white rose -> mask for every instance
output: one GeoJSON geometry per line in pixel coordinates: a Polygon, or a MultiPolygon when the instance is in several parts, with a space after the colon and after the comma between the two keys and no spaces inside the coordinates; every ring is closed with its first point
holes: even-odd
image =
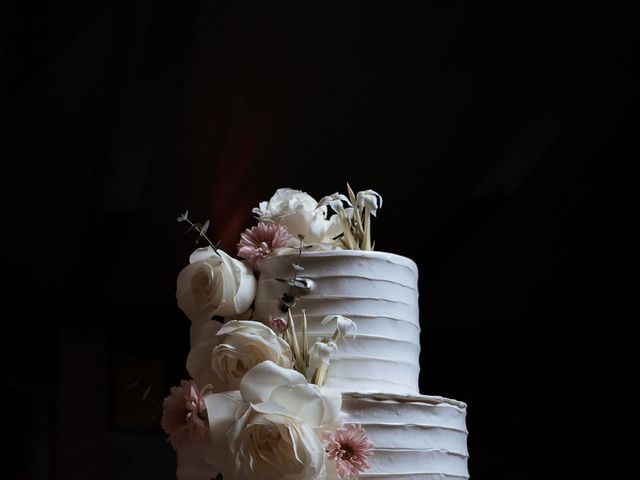
{"type": "MultiPolygon", "coordinates": [[[[191,347],[187,359],[186,366],[190,376],[197,385],[212,385],[217,379],[212,369],[212,350],[221,342],[223,338],[216,335],[218,331],[222,328],[223,324],[215,320],[211,320],[202,325],[197,331],[191,342],[191,347]]],[[[213,389],[217,392],[222,390],[213,389]]],[[[192,333],[194,331],[192,326],[192,333]]]]}
{"type": "Polygon", "coordinates": [[[326,479],[325,454],[324,447],[316,431],[333,428],[340,419],[341,393],[322,389],[316,385],[308,384],[304,376],[293,370],[284,369],[267,360],[247,373],[240,384],[240,391],[210,395],[205,398],[209,419],[212,443],[207,460],[221,471],[225,480],[251,480],[255,479],[274,480],[322,480],[326,479]]]}
{"type": "Polygon", "coordinates": [[[257,282],[255,277],[247,265],[240,261],[232,258],[220,249],[217,254],[210,246],[205,248],[200,248],[193,252],[189,260],[190,264],[178,274],[176,295],[179,306],[192,322],[192,345],[197,331],[203,324],[215,315],[236,317],[249,309],[255,297],[257,282]]]}
{"type": "Polygon", "coordinates": [[[297,242],[298,235],[303,235],[305,243],[330,243],[334,237],[341,233],[339,221],[334,216],[327,220],[327,206],[318,207],[318,202],[307,193],[289,188],[282,188],[277,190],[270,200],[262,202],[253,211],[260,221],[276,223],[285,226],[297,242]]]}
{"type": "Polygon", "coordinates": [[[210,322],[201,329],[193,347],[187,358],[187,370],[198,385],[212,385],[214,391],[223,392],[237,389],[245,373],[255,366],[265,361],[269,360],[282,367],[287,368],[292,368],[292,355],[289,345],[281,338],[276,335],[270,328],[259,322],[233,320],[221,326],[216,322],[210,322]]]}

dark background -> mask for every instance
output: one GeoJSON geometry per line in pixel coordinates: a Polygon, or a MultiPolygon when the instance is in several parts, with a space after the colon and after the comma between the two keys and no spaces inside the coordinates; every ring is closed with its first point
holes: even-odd
{"type": "Polygon", "coordinates": [[[16,479],[173,479],[174,455],[158,426],[156,404],[185,373],[189,321],[175,306],[175,279],[195,245],[174,217],[187,207],[197,219],[211,218],[214,236],[231,253],[242,229],[251,224],[250,209],[282,185],[302,189],[317,197],[352,187],[380,191],[385,202],[373,229],[378,248],[415,258],[421,271],[422,391],[468,401],[470,468],[473,479],[629,478],[636,467],[628,418],[638,408],[630,390],[637,341],[628,329],[638,317],[637,178],[629,167],[638,161],[639,71],[633,44],[633,16],[614,5],[579,2],[407,2],[374,6],[369,2],[262,4],[118,0],[10,3],[2,5],[1,136],[3,231],[0,247],[4,284],[2,354],[3,437],[14,446],[2,468],[16,479]],[[153,388],[146,402],[128,379],[153,388]]]}

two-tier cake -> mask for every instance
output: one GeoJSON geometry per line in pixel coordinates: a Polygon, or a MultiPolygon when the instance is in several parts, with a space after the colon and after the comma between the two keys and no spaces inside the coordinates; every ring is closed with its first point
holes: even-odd
{"type": "MultiPolygon", "coordinates": [[[[184,381],[165,400],[162,424],[178,454],[178,477],[182,479],[210,479],[221,473],[224,480],[279,479],[297,480],[334,479],[460,480],[468,478],[467,455],[466,405],[458,401],[418,393],[420,335],[416,263],[404,257],[372,250],[371,222],[383,200],[373,191],[328,196],[317,202],[304,192],[283,188],[253,211],[260,222],[241,236],[237,260],[212,246],[196,251],[178,278],[178,303],[191,320],[191,348],[186,367],[193,379],[184,381]]],[[[206,238],[206,225],[193,224],[186,213],[179,217],[206,238]]]]}

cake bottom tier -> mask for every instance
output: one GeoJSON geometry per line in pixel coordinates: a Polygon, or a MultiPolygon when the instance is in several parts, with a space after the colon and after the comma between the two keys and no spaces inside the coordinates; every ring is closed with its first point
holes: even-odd
{"type": "Polygon", "coordinates": [[[409,395],[343,393],[342,410],[348,415],[345,424],[361,424],[368,433],[369,439],[374,445],[374,454],[369,460],[370,468],[359,476],[363,479],[418,480],[461,480],[469,478],[467,463],[468,458],[466,418],[466,403],[439,397],[420,395],[409,395]]]}
{"type": "MultiPolygon", "coordinates": [[[[342,393],[342,411],[346,414],[345,425],[358,424],[364,427],[373,446],[373,455],[368,461],[370,468],[359,476],[363,480],[465,480],[469,478],[467,463],[468,458],[466,418],[466,405],[462,402],[434,396],[355,393],[342,393]]],[[[210,480],[216,477],[216,469],[204,461],[206,447],[178,452],[177,480],[210,480]]],[[[334,467],[328,466],[327,480],[338,480],[334,467]]]]}

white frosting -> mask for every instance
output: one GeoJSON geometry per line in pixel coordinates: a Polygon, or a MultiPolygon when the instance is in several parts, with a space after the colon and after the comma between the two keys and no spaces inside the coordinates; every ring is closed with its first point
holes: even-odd
{"type": "MultiPolygon", "coordinates": [[[[331,363],[327,387],[350,393],[343,393],[342,411],[347,415],[346,424],[359,424],[364,427],[375,449],[369,463],[371,467],[359,476],[363,479],[421,480],[461,480],[469,478],[467,463],[466,405],[458,401],[418,394],[420,340],[417,281],[418,271],[414,262],[401,256],[378,252],[344,250],[344,251],[304,252],[299,263],[306,269],[297,276],[311,281],[311,292],[299,298],[292,312],[299,323],[301,307],[306,310],[311,338],[332,334],[335,325],[321,326],[320,322],[326,315],[341,314],[356,322],[358,331],[356,339],[342,339],[337,352],[331,363]]],[[[282,315],[279,309],[280,299],[289,288],[276,278],[291,279],[296,254],[265,259],[258,264],[260,274],[257,291],[255,318],[262,320],[282,315]]],[[[329,474],[329,480],[338,478],[329,474]]]]}
{"type": "MultiPolygon", "coordinates": [[[[465,480],[469,479],[466,419],[466,404],[454,400],[418,394],[420,339],[417,280],[419,273],[414,262],[404,257],[380,252],[342,250],[303,253],[300,262],[304,270],[297,274],[311,283],[311,291],[298,299],[292,311],[298,327],[301,321],[301,309],[305,308],[311,343],[318,337],[332,335],[336,324],[320,325],[326,315],[345,315],[357,324],[357,337],[341,339],[336,356],[332,359],[326,386],[342,392],[342,411],[346,415],[345,424],[362,424],[374,446],[369,468],[359,476],[363,480],[465,480]]],[[[258,262],[259,277],[253,318],[266,322],[270,316],[282,316],[280,300],[289,287],[276,279],[289,279],[294,275],[292,264],[297,261],[297,254],[266,258],[258,262]]],[[[179,478],[199,480],[206,471],[199,463],[201,458],[179,459],[179,478]]],[[[337,476],[331,472],[326,480],[336,480],[337,476]]]]}
{"type": "MultiPolygon", "coordinates": [[[[300,262],[304,270],[297,275],[311,282],[311,291],[298,299],[296,306],[292,310],[296,323],[300,322],[302,307],[306,312],[311,343],[318,337],[332,334],[336,324],[320,325],[321,320],[328,315],[338,314],[348,317],[357,324],[358,334],[355,340],[343,339],[330,367],[327,387],[342,391],[385,392],[400,394],[418,393],[420,335],[417,285],[418,271],[414,262],[407,258],[389,253],[366,251],[337,250],[318,252],[303,252],[300,262]]],[[[290,287],[276,279],[290,279],[294,273],[292,265],[297,259],[297,255],[284,255],[264,259],[258,263],[259,275],[254,318],[266,322],[270,316],[281,316],[280,299],[290,287]]]]}
{"type": "Polygon", "coordinates": [[[464,403],[439,397],[416,395],[409,396],[381,394],[343,393],[342,409],[347,415],[346,424],[359,424],[363,426],[374,446],[373,455],[369,460],[370,468],[359,476],[364,479],[425,480],[460,480],[469,478],[467,465],[468,453],[467,446],[466,407],[464,403]]]}

